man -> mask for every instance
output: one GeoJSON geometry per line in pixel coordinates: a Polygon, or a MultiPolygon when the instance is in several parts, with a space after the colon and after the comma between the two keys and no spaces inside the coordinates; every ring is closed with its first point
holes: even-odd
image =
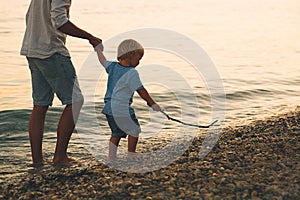
{"type": "Polygon", "coordinates": [[[71,0],[32,0],[26,15],[26,29],[21,50],[21,55],[25,55],[28,61],[32,79],[32,86],[33,108],[29,122],[29,134],[31,146],[32,158],[34,166],[39,166],[43,164],[42,147],[42,142],[45,118],[48,107],[52,105],[53,98],[55,93],[65,107],[57,127],[57,138],[56,147],[53,160],[53,164],[70,164],[73,160],[67,156],[67,147],[75,126],[76,121],[83,103],[83,97],[77,81],[75,69],[70,59],[70,55],[65,45],[66,35],[68,35],[88,40],[93,47],[100,45],[102,41],[98,38],[83,30],[74,25],[69,19],[69,9],[71,4],[71,0]]]}

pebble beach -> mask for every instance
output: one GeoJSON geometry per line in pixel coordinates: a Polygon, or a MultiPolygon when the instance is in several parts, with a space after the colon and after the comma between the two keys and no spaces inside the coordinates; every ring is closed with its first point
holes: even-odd
{"type": "Polygon", "coordinates": [[[293,111],[253,122],[249,124],[236,127],[228,127],[223,129],[219,140],[210,153],[206,155],[203,159],[199,159],[198,154],[203,138],[199,137],[195,138],[192,144],[181,157],[166,167],[152,172],[142,173],[131,173],[119,171],[104,164],[94,159],[86,163],[80,163],[72,166],[59,168],[51,166],[46,166],[21,175],[17,177],[9,178],[0,184],[0,199],[258,199],[300,199],[300,153],[300,111],[299,107],[293,111]]]}

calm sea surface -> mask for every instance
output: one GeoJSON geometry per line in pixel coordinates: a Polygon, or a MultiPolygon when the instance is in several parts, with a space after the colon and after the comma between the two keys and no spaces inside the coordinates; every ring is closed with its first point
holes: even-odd
{"type": "MultiPolygon", "coordinates": [[[[133,0],[111,2],[95,0],[78,0],[72,2],[71,13],[71,20],[80,27],[101,38],[105,41],[121,33],[137,29],[148,28],[168,29],[188,37],[204,49],[214,63],[222,80],[226,97],[226,118],[222,126],[240,125],[287,110],[292,109],[300,104],[300,2],[296,0],[268,0],[264,1],[256,0],[249,1],[231,0],[224,1],[214,0],[159,1],[133,0]]],[[[31,161],[27,129],[27,125],[30,111],[32,105],[30,75],[25,57],[18,55],[25,27],[25,17],[29,1],[8,1],[0,0],[0,65],[1,69],[0,80],[0,136],[1,144],[0,173],[3,178],[26,172],[31,161]]],[[[196,101],[183,91],[179,95],[160,84],[150,83],[145,84],[155,100],[174,116],[180,118],[180,112],[187,112],[192,118],[198,115],[196,122],[205,124],[211,121],[212,111],[211,99],[204,80],[196,73],[192,69],[188,62],[166,52],[146,49],[141,65],[153,64],[166,66],[180,74],[188,83],[192,91],[196,96],[196,101]],[[195,109],[185,109],[185,104],[195,109]],[[182,97],[179,102],[178,96],[182,97]]],[[[159,121],[165,120],[162,115],[150,113],[144,103],[136,96],[134,100],[134,105],[143,130],[150,132],[143,144],[148,145],[157,141],[167,141],[180,131],[177,124],[169,122],[159,126],[159,121]],[[159,129],[159,133],[151,134],[151,129],[159,129]],[[147,125],[151,117],[153,126],[147,125]]],[[[56,100],[47,117],[44,147],[45,157],[51,159],[56,137],[55,132],[57,120],[62,109],[60,102],[56,100]]],[[[93,50],[87,41],[69,37],[67,43],[74,64],[78,73],[93,50]]],[[[81,134],[74,134],[70,146],[70,152],[76,157],[80,158],[84,157],[84,146],[79,138],[81,134]]],[[[95,93],[95,100],[96,110],[100,112],[104,95],[106,75],[102,75],[95,93]]],[[[101,129],[98,141],[106,142],[110,134],[103,116],[99,113],[98,117],[101,129]]],[[[178,45],[181,41],[170,40],[171,45],[178,45]]],[[[87,127],[86,133],[96,131],[87,127]]],[[[145,79],[148,74],[143,74],[140,78],[145,79]]],[[[173,78],[166,75],[165,80],[173,78]]]]}

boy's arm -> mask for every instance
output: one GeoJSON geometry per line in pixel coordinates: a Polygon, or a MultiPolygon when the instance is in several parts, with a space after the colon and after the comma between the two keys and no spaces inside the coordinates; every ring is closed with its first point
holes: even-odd
{"type": "Polygon", "coordinates": [[[103,53],[101,48],[98,48],[98,46],[93,49],[96,51],[96,52],[99,60],[103,67],[104,66],[105,68],[105,65],[104,64],[107,59],[106,58],[103,53]]]}
{"type": "Polygon", "coordinates": [[[151,107],[153,110],[158,111],[162,111],[162,110],[158,104],[153,100],[145,88],[144,88],[137,90],[137,91],[140,97],[144,99],[147,103],[147,105],[151,107]]]}
{"type": "Polygon", "coordinates": [[[146,101],[147,103],[147,105],[151,106],[156,103],[155,102],[152,98],[151,98],[149,94],[145,88],[144,88],[137,90],[137,91],[140,97],[146,101]]]}

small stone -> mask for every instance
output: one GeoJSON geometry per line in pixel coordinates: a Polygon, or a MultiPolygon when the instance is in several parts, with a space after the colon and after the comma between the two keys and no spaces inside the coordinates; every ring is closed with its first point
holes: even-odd
{"type": "Polygon", "coordinates": [[[257,191],[255,191],[255,190],[251,192],[251,198],[257,197],[258,194],[257,191]]]}
{"type": "Polygon", "coordinates": [[[233,141],[230,141],[231,146],[232,145],[236,145],[237,142],[235,140],[231,140],[233,141]]]}
{"type": "Polygon", "coordinates": [[[243,133],[239,131],[236,133],[236,137],[242,137],[243,133]]]}

